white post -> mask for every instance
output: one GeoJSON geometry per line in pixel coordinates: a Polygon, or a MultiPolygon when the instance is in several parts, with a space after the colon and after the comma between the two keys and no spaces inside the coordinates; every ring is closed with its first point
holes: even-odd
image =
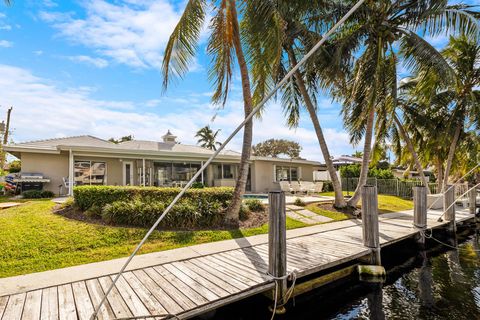
{"type": "MultiPolygon", "coordinates": [[[[201,173],[201,180],[202,184],[206,185],[205,184],[204,179],[204,169],[201,173]]],[[[201,161],[201,167],[203,167],[204,163],[205,162],[201,161]]]]}
{"type": "Polygon", "coordinates": [[[143,158],[142,161],[142,167],[143,165],[142,174],[142,185],[144,186],[146,185],[145,180],[146,182],[145,178],[146,180],[145,175],[145,158],[143,158]]]}
{"type": "Polygon", "coordinates": [[[74,177],[74,158],[72,150],[70,148],[69,153],[69,168],[68,185],[69,183],[68,194],[69,196],[73,196],[74,177]]]}

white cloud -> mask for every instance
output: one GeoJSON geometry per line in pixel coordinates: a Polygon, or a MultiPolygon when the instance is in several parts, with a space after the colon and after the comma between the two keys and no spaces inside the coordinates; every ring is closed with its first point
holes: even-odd
{"type": "Polygon", "coordinates": [[[76,56],[71,56],[67,58],[70,60],[76,62],[86,63],[94,66],[98,68],[104,68],[108,66],[108,62],[104,59],[100,58],[96,58],[84,55],[78,55],[76,56]]]}
{"type": "Polygon", "coordinates": [[[35,51],[32,52],[37,56],[39,56],[43,55],[43,51],[41,50],[37,50],[35,51]]]}
{"type": "MultiPolygon", "coordinates": [[[[143,0],[122,0],[112,3],[102,0],[89,0],[84,4],[86,12],[84,18],[77,18],[74,13],[58,12],[41,12],[40,17],[54,26],[61,36],[77,44],[85,46],[94,50],[99,54],[109,58],[116,62],[137,68],[154,68],[158,69],[161,67],[163,51],[170,35],[180,16],[180,12],[175,10],[174,6],[166,0],[153,1],[143,0]]],[[[197,70],[202,70],[195,62],[192,67],[197,70]]]]}
{"type": "Polygon", "coordinates": [[[0,47],[7,48],[14,46],[12,45],[14,44],[10,41],[4,40],[0,40],[0,47]]]}
{"type": "MultiPolygon", "coordinates": [[[[0,80],[0,106],[14,105],[12,117],[13,138],[15,142],[56,137],[89,134],[104,138],[115,137],[132,134],[138,139],[160,140],[168,128],[177,135],[182,143],[195,144],[195,131],[209,123],[214,111],[204,106],[173,108],[158,100],[151,100],[144,103],[135,103],[131,101],[100,100],[92,98],[93,88],[87,87],[60,89],[54,82],[36,76],[26,69],[0,64],[0,72],[3,76],[0,80]],[[156,105],[160,108],[143,109],[138,106],[156,105]]],[[[303,147],[302,156],[314,160],[323,160],[314,131],[309,127],[308,118],[302,119],[301,127],[293,131],[285,127],[280,105],[273,102],[266,110],[261,121],[256,119],[254,129],[254,143],[274,137],[291,139],[300,142],[303,147]]],[[[224,110],[219,110],[215,121],[211,126],[215,129],[221,129],[221,142],[243,120],[242,101],[230,101],[224,110]]],[[[327,127],[324,131],[333,156],[348,153],[353,149],[348,143],[348,134],[327,127]]],[[[241,150],[241,132],[232,142],[227,149],[241,150]]]]}

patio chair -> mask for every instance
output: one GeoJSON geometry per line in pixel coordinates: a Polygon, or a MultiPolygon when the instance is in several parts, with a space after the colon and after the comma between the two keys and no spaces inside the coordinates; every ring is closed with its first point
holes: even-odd
{"type": "Polygon", "coordinates": [[[315,185],[315,189],[314,192],[317,193],[321,193],[323,190],[323,182],[317,182],[313,185],[315,185]]]}
{"type": "Polygon", "coordinates": [[[281,191],[285,191],[283,192],[291,194],[293,193],[293,191],[291,187],[289,182],[285,181],[280,181],[279,183],[281,191]]]}
{"type": "Polygon", "coordinates": [[[307,181],[302,181],[300,184],[304,192],[306,192],[307,195],[315,193],[315,184],[313,182],[307,181]]]}
{"type": "Polygon", "coordinates": [[[304,192],[304,190],[298,181],[292,181],[290,185],[291,185],[292,193],[296,193],[295,194],[304,192]]]}

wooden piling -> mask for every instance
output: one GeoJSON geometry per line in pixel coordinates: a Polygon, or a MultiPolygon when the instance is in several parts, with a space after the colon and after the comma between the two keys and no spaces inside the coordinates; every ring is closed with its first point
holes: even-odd
{"type": "MultiPolygon", "coordinates": [[[[286,216],[285,193],[282,191],[269,192],[269,244],[268,250],[269,254],[269,273],[274,277],[284,277],[287,273],[286,237],[286,216]]],[[[286,278],[281,280],[277,280],[278,287],[277,294],[278,304],[282,303],[282,299],[285,295],[287,288],[287,282],[286,278]]],[[[280,313],[284,312],[284,307],[283,310],[275,310],[275,312],[280,313]]]]}
{"type": "Polygon", "coordinates": [[[378,214],[378,208],[377,187],[370,185],[366,185],[362,187],[362,206],[363,244],[372,250],[371,264],[377,265],[381,265],[380,244],[379,237],[378,214]]]}
{"type": "Polygon", "coordinates": [[[444,195],[444,216],[445,220],[450,222],[449,226],[447,226],[448,231],[453,232],[457,231],[456,230],[455,215],[455,207],[454,203],[455,199],[455,186],[453,185],[447,185],[445,194],[444,195]]]}
{"type": "MultiPolygon", "coordinates": [[[[425,230],[427,226],[427,187],[423,186],[414,186],[413,189],[414,213],[414,226],[419,229],[425,230]]],[[[417,242],[422,245],[425,244],[425,235],[421,232],[417,238],[417,242]]]]}
{"type": "MultiPolygon", "coordinates": [[[[476,189],[473,185],[469,187],[471,189],[468,194],[469,210],[470,214],[476,214],[476,203],[477,191],[476,189]]],[[[476,219],[475,219],[476,221],[478,220],[476,219]]]]}

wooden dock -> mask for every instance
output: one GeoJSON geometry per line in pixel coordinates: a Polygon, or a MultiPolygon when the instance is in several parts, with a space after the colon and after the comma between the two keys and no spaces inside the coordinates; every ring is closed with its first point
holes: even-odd
{"type": "MultiPolygon", "coordinates": [[[[158,265],[126,272],[117,283],[98,315],[98,319],[110,319],[134,317],[140,317],[161,319],[160,315],[174,314],[183,319],[189,318],[244,298],[273,288],[275,283],[266,275],[268,260],[268,243],[256,245],[158,265]]],[[[96,305],[111,282],[114,275],[110,275],[8,295],[0,296],[0,318],[4,320],[27,319],[89,319],[96,305]]],[[[369,254],[370,250],[362,245],[362,225],[360,220],[348,220],[323,225],[322,231],[313,234],[287,239],[287,271],[294,271],[301,277],[348,262],[369,254]]],[[[380,241],[382,248],[418,233],[412,226],[413,217],[411,212],[383,214],[379,219],[380,241]]],[[[429,211],[427,225],[429,229],[439,227],[447,223],[437,221],[441,212],[429,211]]],[[[456,220],[460,222],[474,218],[467,210],[457,209],[456,220]]]]}

